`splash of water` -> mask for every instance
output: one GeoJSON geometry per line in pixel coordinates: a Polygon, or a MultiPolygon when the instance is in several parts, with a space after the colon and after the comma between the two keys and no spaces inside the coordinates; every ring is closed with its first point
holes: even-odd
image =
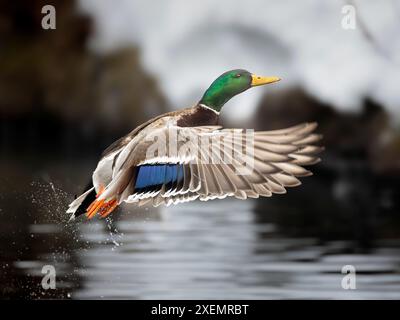
{"type": "Polygon", "coordinates": [[[105,221],[106,221],[106,225],[109,231],[109,237],[107,240],[112,242],[114,246],[113,245],[112,250],[114,250],[124,244],[122,243],[123,233],[119,232],[117,228],[113,222],[112,219],[108,218],[106,218],[105,221]]]}

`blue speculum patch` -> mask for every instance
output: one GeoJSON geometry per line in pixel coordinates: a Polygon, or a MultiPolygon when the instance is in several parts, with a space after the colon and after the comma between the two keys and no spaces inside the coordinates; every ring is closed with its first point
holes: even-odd
{"type": "Polygon", "coordinates": [[[170,185],[174,185],[182,180],[184,176],[183,164],[155,164],[153,165],[143,165],[138,168],[138,172],[135,184],[135,192],[140,191],[140,189],[159,189],[163,184],[170,185]]]}

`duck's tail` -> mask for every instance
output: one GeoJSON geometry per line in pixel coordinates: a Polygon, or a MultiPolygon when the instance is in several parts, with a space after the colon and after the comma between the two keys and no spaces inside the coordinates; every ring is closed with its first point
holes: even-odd
{"type": "Polygon", "coordinates": [[[70,205],[69,203],[69,207],[66,212],[72,214],[69,220],[70,221],[83,214],[86,213],[87,208],[91,205],[92,202],[96,200],[96,193],[95,188],[94,188],[91,183],[91,188],[89,185],[89,189],[81,195],[74,200],[70,205]]]}

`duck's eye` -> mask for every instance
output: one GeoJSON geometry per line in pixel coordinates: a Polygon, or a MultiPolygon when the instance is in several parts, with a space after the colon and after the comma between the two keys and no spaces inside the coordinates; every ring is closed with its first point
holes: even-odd
{"type": "Polygon", "coordinates": [[[237,74],[236,73],[235,78],[237,78],[241,77],[241,74],[237,74]]]}

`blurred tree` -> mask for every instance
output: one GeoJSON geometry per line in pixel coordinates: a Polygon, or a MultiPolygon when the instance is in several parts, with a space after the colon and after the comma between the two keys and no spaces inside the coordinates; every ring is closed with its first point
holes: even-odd
{"type": "Polygon", "coordinates": [[[86,48],[92,29],[91,19],[77,12],[75,1],[53,1],[35,0],[27,1],[0,2],[0,36],[2,40],[0,48],[0,114],[2,122],[2,143],[12,147],[27,136],[32,144],[43,148],[47,141],[56,141],[58,147],[73,150],[81,138],[88,141],[99,140],[98,148],[102,148],[119,136],[126,133],[140,123],[151,117],[166,111],[167,104],[157,85],[156,80],[145,72],[141,65],[139,50],[133,47],[102,55],[96,54],[86,48]],[[47,4],[55,5],[57,17],[57,30],[44,30],[41,26],[42,13],[41,8],[47,4]]]}

